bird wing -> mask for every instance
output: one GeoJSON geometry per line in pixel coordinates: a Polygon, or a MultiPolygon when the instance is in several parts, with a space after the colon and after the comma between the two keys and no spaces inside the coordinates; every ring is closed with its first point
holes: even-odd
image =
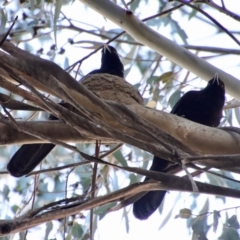
{"type": "Polygon", "coordinates": [[[178,100],[178,101],[174,106],[171,112],[171,113],[176,115],[181,116],[183,111],[183,108],[187,108],[187,106],[191,104],[189,101],[190,99],[193,100],[195,99],[197,93],[198,95],[199,91],[190,91],[186,93],[178,100]]]}

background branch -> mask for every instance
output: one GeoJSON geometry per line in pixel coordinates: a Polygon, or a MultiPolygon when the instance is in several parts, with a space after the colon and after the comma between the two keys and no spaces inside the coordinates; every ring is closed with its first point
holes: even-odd
{"type": "Polygon", "coordinates": [[[221,70],[200,58],[186,49],[176,44],[153,30],[141,21],[131,12],[125,10],[118,6],[114,3],[107,0],[103,0],[100,2],[97,0],[79,0],[96,11],[108,18],[120,27],[126,30],[127,33],[131,35],[134,39],[156,51],[160,54],[165,56],[173,62],[195,74],[199,77],[207,81],[213,77],[216,72],[219,76],[224,82],[226,87],[227,92],[235,98],[240,100],[239,91],[240,93],[240,84],[237,78],[234,77],[221,70]]]}

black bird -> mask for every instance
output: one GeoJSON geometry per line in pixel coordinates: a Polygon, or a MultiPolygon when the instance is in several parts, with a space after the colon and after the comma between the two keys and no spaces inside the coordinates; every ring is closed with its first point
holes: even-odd
{"type": "MultiPolygon", "coordinates": [[[[210,80],[205,88],[199,91],[190,91],[184,94],[175,105],[170,113],[180,116],[197,123],[212,127],[217,127],[220,123],[222,116],[222,112],[225,100],[225,90],[224,83],[220,80],[216,74],[214,78],[210,80]]],[[[144,220],[154,213],[156,209],[160,206],[163,199],[167,191],[149,191],[142,197],[136,201],[133,205],[133,213],[135,217],[141,220],[144,220]]],[[[167,168],[169,165],[169,161],[166,160],[157,156],[154,156],[152,164],[149,170],[161,172],[166,172],[167,168]]],[[[149,178],[147,177],[143,180],[148,182],[149,178]]]]}
{"type": "MultiPolygon", "coordinates": [[[[29,173],[46,157],[55,146],[54,144],[50,143],[46,144],[27,144],[22,146],[14,155],[10,160],[7,166],[7,169],[12,176],[16,177],[20,177],[29,173]]],[[[101,66],[100,69],[94,70],[86,75],[94,74],[105,73],[118,76],[124,78],[124,68],[122,63],[115,48],[114,47],[105,45],[102,50],[101,66]]],[[[57,120],[56,116],[50,115],[48,120],[57,120]]],[[[67,108],[67,103],[61,102],[59,104],[67,108]]]]}
{"type": "Polygon", "coordinates": [[[121,61],[115,48],[109,45],[104,45],[102,52],[101,65],[100,69],[94,70],[87,74],[87,75],[92,74],[106,73],[109,74],[124,78],[124,67],[121,61]]]}

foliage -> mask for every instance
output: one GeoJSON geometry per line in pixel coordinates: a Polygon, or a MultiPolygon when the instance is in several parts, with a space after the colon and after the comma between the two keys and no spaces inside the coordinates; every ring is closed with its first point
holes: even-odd
{"type": "MultiPolygon", "coordinates": [[[[120,28],[84,5],[77,1],[31,1],[4,1],[0,10],[1,28],[1,33],[5,33],[17,15],[18,19],[10,34],[9,39],[23,49],[44,58],[52,61],[68,71],[77,80],[99,66],[100,54],[88,55],[93,51],[122,32],[120,28]]],[[[234,4],[225,6],[223,2],[219,5],[211,1],[197,1],[197,4],[190,1],[138,0],[125,3],[130,10],[141,19],[158,14],[160,14],[145,22],[154,29],[179,44],[183,45],[194,53],[228,72],[236,74],[239,61],[235,54],[239,54],[238,48],[239,43],[235,38],[240,34],[234,29],[240,19],[230,8],[234,4]],[[173,7],[183,4],[177,10],[173,7]],[[231,50],[225,48],[226,45],[231,46],[231,50]],[[168,12],[161,16],[162,11],[168,12]]],[[[173,106],[183,93],[190,89],[199,89],[206,84],[185,69],[179,67],[169,60],[137,42],[129,34],[124,34],[111,43],[117,49],[124,65],[126,79],[137,88],[144,98],[146,106],[169,112],[173,106]]],[[[1,198],[3,207],[1,213],[2,219],[9,219],[24,213],[29,209],[39,207],[61,199],[82,196],[91,198],[93,169],[94,163],[88,164],[56,171],[45,172],[25,178],[14,179],[7,174],[2,173],[1,183],[1,198]]],[[[34,231],[41,235],[43,239],[88,239],[98,235],[98,225],[105,217],[110,210],[117,206],[114,202],[89,211],[84,211],[57,221],[51,222],[19,234],[19,238],[23,239],[28,234],[30,238],[34,237],[34,231]]],[[[198,195],[193,195],[188,207],[178,206],[173,209],[165,203],[164,208],[169,208],[162,218],[158,215],[158,227],[162,228],[169,224],[174,212],[179,212],[180,218],[190,218],[185,225],[195,239],[200,239],[198,235],[207,236],[208,232],[217,230],[221,209],[210,208],[206,197],[203,210],[199,211],[198,195]],[[211,215],[215,217],[213,221],[209,226],[208,221],[211,215]],[[193,212],[199,216],[190,216],[193,212]]],[[[98,165],[95,196],[105,195],[141,180],[139,175],[105,165],[98,165]]],[[[106,157],[106,161],[123,167],[136,166],[146,169],[152,156],[147,152],[132,146],[124,144],[120,149],[106,157]]],[[[46,158],[38,169],[49,169],[83,161],[82,157],[77,153],[57,146],[46,158]]],[[[226,224],[223,224],[222,233],[219,239],[240,239],[237,231],[239,227],[237,215],[226,216],[226,224]]],[[[230,107],[224,111],[222,126],[238,126],[240,121],[239,108],[230,107]]],[[[216,185],[239,189],[238,184],[207,173],[203,175],[203,180],[216,185]]],[[[45,113],[26,112],[13,110],[11,114],[14,118],[24,120],[37,120],[47,118],[45,113]]],[[[9,159],[18,148],[15,146],[4,146],[0,148],[1,166],[4,170],[9,159]]],[[[131,231],[130,207],[124,207],[121,212],[127,231],[131,231]]],[[[97,152],[94,144],[76,144],[79,150],[93,156],[97,152]]],[[[115,146],[100,144],[99,156],[112,150],[115,146]]],[[[17,95],[11,93],[11,97],[20,101],[25,100],[17,95]]],[[[124,1],[113,1],[124,8],[124,1]]],[[[229,177],[236,177],[227,172],[219,172],[229,177]]],[[[1,89],[1,93],[10,94],[7,90],[1,89]]],[[[216,196],[213,201],[218,201],[220,197],[216,196]]],[[[56,103],[59,99],[52,98],[56,103]]],[[[232,100],[228,95],[227,100],[232,100]]]]}

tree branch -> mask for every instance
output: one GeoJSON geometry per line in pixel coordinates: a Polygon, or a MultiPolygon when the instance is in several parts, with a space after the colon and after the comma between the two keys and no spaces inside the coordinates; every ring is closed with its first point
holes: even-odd
{"type": "MultiPolygon", "coordinates": [[[[101,138],[102,143],[116,143],[120,141],[110,138],[106,133],[105,137],[103,131],[99,131],[99,134],[95,134],[91,132],[85,132],[84,128],[82,131],[83,135],[80,135],[79,132],[68,126],[57,121],[37,121],[31,122],[17,121],[18,125],[36,132],[40,130],[43,135],[47,135],[51,138],[66,142],[87,143],[91,142],[95,143],[96,140],[101,138]],[[84,137],[85,134],[88,137],[84,137]]],[[[1,145],[21,144],[34,143],[45,143],[49,141],[40,139],[22,132],[20,132],[13,128],[8,127],[0,122],[0,133],[1,131],[0,139],[1,145]]]]}
{"type": "Polygon", "coordinates": [[[213,77],[216,72],[219,76],[224,82],[226,87],[227,92],[235,98],[240,100],[240,84],[237,78],[230,75],[207,62],[195,55],[186,49],[176,44],[153,30],[141,21],[131,12],[125,10],[115,4],[114,2],[106,0],[99,1],[97,0],[79,0],[102,15],[106,17],[123,29],[139,42],[151,48],[156,51],[160,54],[165,56],[173,62],[195,74],[203,79],[207,81],[213,77]]]}

